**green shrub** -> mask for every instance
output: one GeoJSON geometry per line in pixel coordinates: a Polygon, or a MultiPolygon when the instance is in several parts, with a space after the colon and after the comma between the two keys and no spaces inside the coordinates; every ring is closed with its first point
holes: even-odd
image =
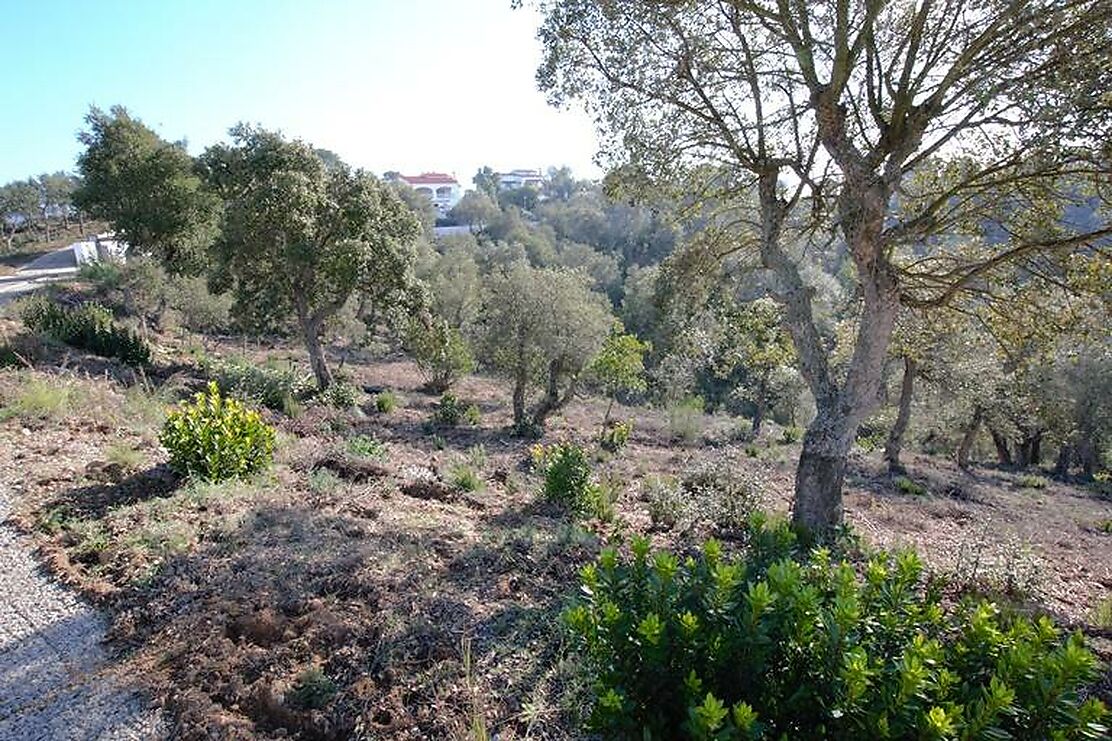
{"type": "Polygon", "coordinates": [[[477,426],[481,420],[481,414],[477,406],[473,404],[467,405],[452,393],[446,393],[441,396],[433,413],[432,422],[436,424],[450,427],[454,427],[463,422],[471,426],[477,426]]]}
{"type": "Polygon", "coordinates": [[[390,391],[383,391],[375,395],[375,408],[379,413],[388,414],[393,412],[396,408],[398,404],[396,395],[390,391]]]}
{"type": "Polygon", "coordinates": [[[209,481],[220,481],[248,476],[268,466],[272,459],[276,433],[274,429],[263,422],[259,414],[232,398],[222,397],[216,383],[210,382],[206,393],[197,394],[193,403],[184,403],[167,417],[159,440],[169,452],[171,466],[181,474],[209,481]]]}
{"type": "Polygon", "coordinates": [[[754,478],[738,455],[731,451],[721,451],[690,464],[676,477],[656,478],[647,481],[645,491],[650,517],[655,527],[669,529],[679,526],[685,529],[700,525],[708,525],[720,531],[736,531],[741,529],[760,505],[760,491],[754,478]]]}
{"type": "Polygon", "coordinates": [[[1101,599],[1092,611],[1091,620],[1092,624],[1104,630],[1112,630],[1112,597],[1106,597],[1101,599]]]}
{"type": "Polygon", "coordinates": [[[779,441],[781,444],[788,445],[796,443],[802,440],[803,432],[799,426],[789,426],[784,428],[783,429],[779,441]]]}
{"type": "Polygon", "coordinates": [[[603,516],[607,510],[606,495],[593,473],[587,454],[581,446],[571,443],[557,443],[547,447],[539,445],[533,447],[535,468],[544,476],[543,492],[545,500],[561,504],[576,516],[603,516]]]}
{"type": "Polygon", "coordinates": [[[202,365],[206,374],[217,383],[222,393],[287,414],[300,402],[310,398],[316,391],[312,374],[298,372],[292,365],[282,369],[273,365],[255,365],[244,359],[235,358],[227,360],[206,360],[202,365]]]}
{"type": "Polygon", "coordinates": [[[460,463],[452,467],[449,478],[452,484],[457,488],[463,491],[473,492],[482,489],[484,484],[482,477],[471,465],[464,463],[460,463]]]}
{"type": "Polygon", "coordinates": [[[618,452],[627,444],[632,431],[633,425],[630,421],[623,422],[613,422],[600,434],[600,446],[605,450],[612,452],[618,452]]]}
{"type": "Polygon", "coordinates": [[[111,312],[99,304],[89,303],[74,307],[63,306],[43,296],[35,296],[24,305],[21,318],[26,326],[33,331],[40,332],[68,345],[88,351],[103,357],[114,357],[129,365],[140,366],[150,362],[150,348],[138,335],[127,329],[114,324],[111,312]]]}
{"type": "Polygon", "coordinates": [[[1019,477],[1017,481],[1020,488],[1041,490],[1046,488],[1049,485],[1047,479],[1041,476],[1033,474],[1026,474],[1019,477]]]}
{"type": "Polygon", "coordinates": [[[894,479],[893,483],[896,489],[902,493],[914,496],[924,496],[929,493],[928,489],[921,484],[905,476],[899,476],[894,479]]]}
{"type": "Polygon", "coordinates": [[[675,528],[680,522],[687,510],[687,506],[683,498],[675,477],[650,477],[643,483],[643,492],[644,498],[647,503],[651,523],[654,528],[669,530],[675,528]]]}
{"type": "Polygon", "coordinates": [[[359,434],[348,440],[347,447],[349,453],[354,456],[361,458],[382,460],[386,458],[387,451],[384,444],[372,436],[359,434]]]}
{"type": "Polygon", "coordinates": [[[322,672],[320,668],[315,667],[301,673],[288,694],[288,699],[293,706],[304,709],[320,709],[327,705],[337,691],[336,683],[322,672]]]}
{"type": "Polygon", "coordinates": [[[945,605],[938,590],[925,580],[916,554],[877,555],[858,571],[823,548],[801,556],[793,532],[785,525],[769,526],[754,516],[749,531],[749,548],[745,560],[728,560],[717,542],[709,541],[697,557],[680,558],[668,552],[651,553],[646,539],[634,539],[629,558],[605,548],[596,563],[583,568],[579,602],[563,614],[593,680],[594,701],[589,724],[604,738],[780,739],[796,738],[1101,738],[1106,711],[1097,699],[1081,700],[1082,689],[1098,675],[1096,659],[1078,633],[1064,638],[1049,620],[1004,615],[990,602],[945,605]]]}
{"type": "Polygon", "coordinates": [[[356,405],[358,395],[358,391],[355,386],[346,380],[336,379],[323,390],[319,392],[319,397],[322,402],[336,409],[350,409],[356,405]]]}
{"type": "Polygon", "coordinates": [[[15,417],[34,420],[58,419],[66,416],[74,408],[81,405],[76,388],[73,384],[59,379],[47,379],[32,375],[25,375],[15,394],[11,397],[0,400],[0,422],[15,417]]]}

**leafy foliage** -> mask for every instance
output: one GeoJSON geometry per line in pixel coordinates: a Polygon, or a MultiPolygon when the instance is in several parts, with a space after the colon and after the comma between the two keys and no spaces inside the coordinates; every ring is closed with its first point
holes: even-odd
{"type": "Polygon", "coordinates": [[[450,393],[446,393],[441,396],[433,413],[433,423],[449,427],[455,427],[462,422],[472,426],[478,425],[481,420],[481,412],[475,404],[466,404],[455,395],[450,393]]]}
{"type": "Polygon", "coordinates": [[[393,412],[397,408],[398,402],[397,397],[392,391],[383,391],[376,394],[374,398],[374,403],[376,411],[383,414],[388,414],[393,412]]]}
{"type": "Polygon", "coordinates": [[[602,432],[600,436],[600,444],[603,449],[610,452],[616,452],[622,449],[627,444],[633,428],[633,423],[630,421],[617,421],[608,425],[602,432]]]}
{"type": "Polygon", "coordinates": [[[699,556],[682,559],[666,551],[652,553],[647,539],[634,539],[629,559],[610,548],[582,571],[582,597],[564,616],[596,680],[591,725],[608,738],[949,738],[1094,738],[1102,737],[1107,712],[1097,699],[1081,700],[1081,689],[1097,675],[1097,661],[1078,634],[1064,638],[1048,619],[1004,615],[991,602],[969,603],[947,609],[936,589],[923,582],[922,566],[914,553],[876,555],[859,572],[824,548],[802,555],[792,530],[754,517],[748,531],[749,553],[740,561],[724,557],[720,543],[708,541],[699,556]]]}
{"type": "Polygon", "coordinates": [[[446,321],[433,319],[428,325],[418,321],[412,321],[406,340],[406,349],[413,357],[420,371],[426,380],[425,387],[430,391],[441,393],[448,389],[463,376],[475,370],[475,361],[468,344],[460,331],[448,325],[446,321]]]}
{"type": "Polygon", "coordinates": [[[216,383],[211,381],[206,392],[197,394],[193,403],[184,403],[168,415],[159,439],[161,443],[169,452],[171,466],[181,474],[214,482],[246,477],[269,466],[272,459],[276,436],[275,429],[264,423],[258,412],[248,409],[240,401],[222,396],[216,383]]]}
{"type": "Polygon", "coordinates": [[[226,360],[207,360],[203,365],[206,374],[216,383],[223,394],[234,396],[242,400],[261,405],[273,410],[288,413],[293,409],[296,402],[304,401],[313,395],[314,390],[312,375],[297,371],[292,365],[283,368],[268,364],[259,366],[240,357],[226,360]]]}
{"type": "Polygon", "coordinates": [[[573,443],[557,443],[547,447],[540,445],[534,446],[532,453],[535,469],[544,476],[543,495],[547,501],[559,503],[576,516],[602,516],[608,511],[609,505],[607,494],[595,476],[586,452],[582,447],[573,443]]]}
{"type": "Polygon", "coordinates": [[[31,330],[43,333],[57,340],[104,357],[114,357],[129,365],[140,366],[150,362],[150,348],[137,334],[114,323],[111,312],[100,304],[88,303],[73,307],[63,306],[44,296],[37,296],[28,300],[20,314],[24,324],[31,330]]]}
{"type": "Polygon", "coordinates": [[[374,437],[361,434],[353,437],[348,440],[347,447],[348,452],[353,455],[360,458],[376,459],[380,460],[385,459],[387,453],[385,445],[380,441],[374,437]]]}

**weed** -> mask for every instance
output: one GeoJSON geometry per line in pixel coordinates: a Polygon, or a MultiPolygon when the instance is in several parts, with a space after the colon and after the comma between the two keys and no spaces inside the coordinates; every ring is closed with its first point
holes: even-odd
{"type": "Polygon", "coordinates": [[[622,449],[628,442],[633,428],[632,422],[626,421],[624,422],[613,422],[600,434],[600,446],[605,450],[609,452],[615,453],[622,449]]]}
{"type": "Polygon", "coordinates": [[[1112,518],[1098,521],[1096,528],[1097,530],[1106,534],[1112,534],[1112,518]]]}
{"type": "Polygon", "coordinates": [[[32,375],[24,375],[16,395],[0,405],[0,421],[16,417],[35,420],[59,419],[67,416],[73,407],[80,405],[75,387],[70,383],[59,380],[48,380],[32,375]]]}
{"type": "Polygon", "coordinates": [[[1021,476],[1017,480],[1018,486],[1022,489],[1031,489],[1040,490],[1044,489],[1048,486],[1048,482],[1046,478],[1033,474],[1026,474],[1021,476]]]}
{"type": "Polygon", "coordinates": [[[669,431],[673,439],[680,440],[686,443],[691,443],[700,438],[703,428],[703,416],[705,404],[701,397],[696,396],[671,404],[667,410],[669,431]]]}
{"type": "Polygon", "coordinates": [[[921,484],[905,476],[899,476],[893,480],[893,484],[898,491],[904,494],[915,496],[924,496],[929,493],[928,489],[921,484]]]}
{"type": "Polygon", "coordinates": [[[789,426],[783,428],[781,435],[778,442],[783,445],[789,445],[797,443],[802,439],[803,433],[800,427],[796,426],[789,426]]]}
{"type": "Polygon", "coordinates": [[[475,445],[468,449],[467,454],[469,463],[474,467],[481,470],[486,468],[488,461],[487,452],[484,445],[480,444],[475,445]]]}
{"type": "Polygon", "coordinates": [[[438,434],[433,434],[430,439],[433,446],[435,450],[441,451],[446,449],[447,445],[446,440],[443,436],[438,434]]]}
{"type": "Polygon", "coordinates": [[[653,527],[665,530],[670,530],[678,525],[686,509],[675,478],[671,477],[664,478],[655,476],[646,479],[643,485],[644,498],[647,502],[651,522],[653,527]]]}
{"type": "Polygon", "coordinates": [[[476,470],[466,463],[459,463],[452,467],[449,478],[452,484],[457,488],[463,491],[473,492],[482,489],[484,484],[482,477],[476,470]]]}
{"type": "Polygon", "coordinates": [[[1105,630],[1112,630],[1112,597],[1103,597],[1093,609],[1090,620],[1093,625],[1105,630]]]}
{"type": "Polygon", "coordinates": [[[396,395],[390,391],[383,391],[375,395],[375,408],[379,413],[386,414],[392,413],[398,407],[398,401],[396,395]]]}
{"type": "Polygon", "coordinates": [[[140,468],[145,459],[143,453],[136,449],[131,445],[120,441],[110,444],[105,451],[105,459],[108,463],[116,465],[121,469],[126,472],[134,471],[140,468]]]}
{"type": "Polygon", "coordinates": [[[387,457],[387,451],[384,444],[372,436],[360,434],[349,439],[347,443],[347,449],[350,454],[357,457],[366,459],[383,460],[387,457]]]}
{"type": "Polygon", "coordinates": [[[287,696],[290,703],[296,707],[307,709],[320,709],[327,705],[337,691],[336,683],[330,678],[318,667],[314,667],[305,671],[300,674],[287,696]]]}
{"type": "Polygon", "coordinates": [[[319,468],[311,471],[308,477],[308,485],[311,491],[318,495],[326,495],[334,493],[343,483],[342,479],[330,470],[325,468],[319,468]]]}

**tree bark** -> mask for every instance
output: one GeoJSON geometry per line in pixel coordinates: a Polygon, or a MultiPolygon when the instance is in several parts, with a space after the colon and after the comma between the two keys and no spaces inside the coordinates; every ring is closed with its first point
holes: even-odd
{"type": "Polygon", "coordinates": [[[1013,459],[1005,436],[996,429],[990,427],[990,432],[996,451],[999,465],[1011,467],[1013,464],[1013,459]]]}
{"type": "Polygon", "coordinates": [[[763,400],[758,399],[755,404],[754,416],[752,420],[751,433],[754,438],[758,437],[761,431],[765,417],[765,406],[762,401],[763,400]]]}
{"type": "Polygon", "coordinates": [[[842,492],[849,448],[852,444],[853,430],[845,416],[826,409],[821,409],[805,434],[796,474],[796,484],[792,515],[795,524],[815,533],[825,533],[841,524],[843,517],[842,492]]]}
{"type": "Polygon", "coordinates": [[[319,390],[323,391],[331,385],[334,379],[328,366],[321,340],[321,336],[323,327],[321,322],[310,319],[302,320],[303,334],[309,356],[311,367],[319,390]]]}
{"type": "Polygon", "coordinates": [[[903,473],[905,469],[900,461],[902,443],[909,421],[914,388],[914,379],[916,371],[916,361],[910,357],[904,356],[904,370],[901,385],[897,417],[891,429],[886,442],[884,457],[890,473],[903,473]]]}
{"type": "Polygon", "coordinates": [[[966,470],[969,466],[969,456],[981,425],[983,413],[979,406],[974,408],[974,414],[969,426],[966,430],[960,443],[957,454],[957,461],[959,468],[966,470]]]}
{"type": "Polygon", "coordinates": [[[1059,449],[1054,474],[1059,479],[1068,479],[1070,465],[1073,455],[1072,445],[1068,442],[1062,442],[1059,449]]]}

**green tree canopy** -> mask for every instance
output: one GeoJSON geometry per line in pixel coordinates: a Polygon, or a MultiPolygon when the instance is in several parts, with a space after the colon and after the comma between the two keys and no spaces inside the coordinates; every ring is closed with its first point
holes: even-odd
{"type": "Polygon", "coordinates": [[[280,134],[241,124],[231,129],[232,145],[214,145],[200,158],[210,183],[225,198],[221,235],[215,246],[214,284],[232,289],[240,315],[260,326],[282,326],[290,316],[296,317],[319,387],[326,388],[333,380],[320,342],[325,325],[356,292],[380,305],[396,305],[413,299],[412,269],[420,227],[411,210],[394,192],[371,175],[342,165],[328,167],[307,143],[285,140],[280,134]]]}

